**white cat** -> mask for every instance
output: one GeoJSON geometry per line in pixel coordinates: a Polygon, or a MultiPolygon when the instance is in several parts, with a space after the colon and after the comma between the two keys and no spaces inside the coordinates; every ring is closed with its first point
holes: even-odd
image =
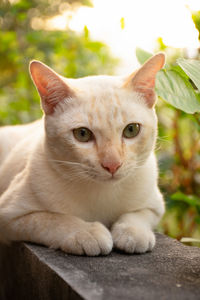
{"type": "Polygon", "coordinates": [[[160,53],[153,57],[136,72],[129,77],[97,76],[75,79],[65,79],[43,64],[34,60],[30,65],[30,71],[41,98],[42,107],[45,114],[44,119],[31,124],[19,126],[9,126],[0,128],[0,241],[4,242],[24,240],[39,243],[55,248],[59,248],[68,253],[80,255],[84,254],[94,256],[102,254],[106,255],[112,250],[113,246],[128,253],[142,253],[152,250],[155,244],[155,237],[152,230],[156,226],[164,211],[164,205],[162,196],[157,186],[157,169],[155,157],[153,152],[157,133],[157,120],[154,109],[155,99],[154,87],[156,74],[164,65],[164,54],[160,53]]]}

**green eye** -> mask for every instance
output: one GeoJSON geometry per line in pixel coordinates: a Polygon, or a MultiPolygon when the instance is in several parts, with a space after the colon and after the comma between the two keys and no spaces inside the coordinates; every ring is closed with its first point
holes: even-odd
{"type": "Polygon", "coordinates": [[[128,138],[132,138],[138,135],[140,130],[140,124],[136,123],[132,123],[130,124],[129,124],[124,128],[123,133],[123,137],[128,138]]]}
{"type": "Polygon", "coordinates": [[[93,134],[89,129],[82,127],[75,129],[73,131],[74,136],[78,141],[83,142],[88,142],[93,139],[93,134]]]}

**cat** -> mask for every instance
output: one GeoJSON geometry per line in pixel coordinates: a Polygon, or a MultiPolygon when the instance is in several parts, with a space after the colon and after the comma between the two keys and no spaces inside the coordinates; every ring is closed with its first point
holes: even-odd
{"type": "Polygon", "coordinates": [[[164,66],[165,58],[164,53],[158,53],[151,58],[138,70],[129,76],[91,76],[78,79],[68,79],[61,76],[39,61],[31,61],[30,66],[30,73],[41,99],[41,105],[44,112],[43,119],[27,125],[8,126],[0,127],[0,243],[7,243],[14,241],[27,241],[41,244],[73,254],[93,256],[109,254],[113,247],[127,253],[144,253],[152,250],[155,244],[155,237],[153,230],[158,223],[164,212],[164,201],[157,185],[158,170],[154,153],[157,131],[157,119],[154,108],[156,97],[154,90],[156,74],[164,66]]]}

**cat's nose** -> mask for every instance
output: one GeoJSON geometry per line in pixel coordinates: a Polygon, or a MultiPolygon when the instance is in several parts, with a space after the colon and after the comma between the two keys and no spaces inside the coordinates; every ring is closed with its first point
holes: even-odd
{"type": "Polygon", "coordinates": [[[105,163],[101,163],[101,165],[102,167],[113,175],[114,175],[114,173],[118,170],[121,165],[121,163],[119,162],[107,162],[105,163]]]}

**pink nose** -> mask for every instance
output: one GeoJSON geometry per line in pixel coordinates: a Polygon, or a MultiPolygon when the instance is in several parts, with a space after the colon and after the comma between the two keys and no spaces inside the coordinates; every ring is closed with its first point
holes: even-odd
{"type": "Polygon", "coordinates": [[[107,163],[102,163],[101,165],[102,167],[113,175],[119,168],[121,165],[121,163],[117,162],[105,162],[107,163]]]}

